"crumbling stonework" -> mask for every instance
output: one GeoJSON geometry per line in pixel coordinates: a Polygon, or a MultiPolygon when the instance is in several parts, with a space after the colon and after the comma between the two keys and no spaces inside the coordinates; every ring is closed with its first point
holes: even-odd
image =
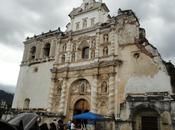
{"type": "Polygon", "coordinates": [[[50,31],[27,39],[24,43],[25,48],[15,96],[13,103],[13,108],[43,108],[51,112],[58,113],[65,116],[65,120],[71,119],[74,114],[90,111],[100,114],[115,117],[116,122],[115,126],[117,130],[138,130],[146,128],[146,120],[151,120],[152,127],[156,130],[173,130],[173,126],[175,115],[173,110],[174,102],[173,94],[174,92],[173,77],[168,66],[162,59],[157,49],[150,44],[146,38],[146,34],[144,29],[140,27],[138,19],[132,10],[123,10],[119,9],[117,16],[111,17],[108,9],[105,3],[97,2],[94,0],[85,0],[80,7],[76,8],[69,14],[71,21],[67,26],[67,30],[63,33],[59,28],[54,31],[50,31]]]}

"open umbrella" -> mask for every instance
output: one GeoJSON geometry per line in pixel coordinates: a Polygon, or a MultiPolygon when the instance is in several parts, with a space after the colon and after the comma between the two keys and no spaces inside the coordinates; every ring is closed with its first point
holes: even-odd
{"type": "Polygon", "coordinates": [[[84,113],[76,115],[73,116],[73,119],[85,120],[89,120],[98,121],[106,119],[101,115],[95,113],[89,112],[85,112],[87,113],[84,113]]]}
{"type": "Polygon", "coordinates": [[[11,125],[16,127],[21,130],[30,130],[35,128],[38,127],[37,124],[37,120],[39,117],[37,114],[33,113],[22,113],[20,114],[19,114],[14,118],[8,121],[9,125],[10,123],[11,125]]]}

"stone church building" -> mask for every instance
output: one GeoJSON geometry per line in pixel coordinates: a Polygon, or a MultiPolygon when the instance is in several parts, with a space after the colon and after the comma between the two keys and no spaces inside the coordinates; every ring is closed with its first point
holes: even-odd
{"type": "Polygon", "coordinates": [[[24,42],[24,52],[19,74],[16,91],[12,107],[16,109],[42,109],[48,112],[58,113],[64,115],[66,119],[71,119],[73,115],[89,111],[115,118],[116,130],[173,130],[173,126],[175,122],[175,115],[174,94],[175,90],[173,65],[162,60],[158,51],[146,38],[145,30],[141,28],[138,19],[132,10],[118,10],[118,15],[114,16],[110,16],[108,7],[101,0],[97,1],[93,0],[83,0],[82,4],[78,7],[73,9],[69,15],[71,21],[67,25],[66,31],[61,31],[60,28],[28,38],[24,42]]]}

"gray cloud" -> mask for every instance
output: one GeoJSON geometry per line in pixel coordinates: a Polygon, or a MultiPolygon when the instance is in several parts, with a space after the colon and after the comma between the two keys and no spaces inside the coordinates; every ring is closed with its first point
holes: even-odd
{"type": "MultiPolygon", "coordinates": [[[[74,1],[66,0],[62,1],[58,0],[1,0],[0,11],[0,43],[13,47],[17,47],[21,48],[23,46],[22,43],[27,35],[31,36],[35,34],[39,34],[46,31],[55,29],[59,27],[64,27],[69,21],[68,15],[72,8],[80,5],[83,0],[72,0],[74,1]]],[[[117,15],[118,8],[125,9],[132,9],[136,14],[140,20],[141,24],[146,30],[149,41],[158,48],[162,55],[164,57],[168,59],[170,57],[175,57],[174,49],[175,45],[174,44],[175,38],[172,33],[175,32],[175,12],[174,8],[175,2],[174,0],[169,0],[167,3],[167,0],[107,0],[103,0],[108,5],[112,15],[117,15]]]]}
{"type": "Polygon", "coordinates": [[[118,8],[125,9],[131,9],[135,12],[139,19],[142,27],[146,28],[147,37],[150,43],[156,46],[159,51],[165,59],[169,59],[173,57],[175,57],[174,49],[175,47],[175,43],[174,45],[175,38],[173,32],[175,32],[175,12],[174,8],[175,2],[174,0],[168,0],[170,1],[164,0],[116,0],[118,1],[110,0],[105,0],[109,6],[113,15],[114,14],[116,13],[118,8]]]}

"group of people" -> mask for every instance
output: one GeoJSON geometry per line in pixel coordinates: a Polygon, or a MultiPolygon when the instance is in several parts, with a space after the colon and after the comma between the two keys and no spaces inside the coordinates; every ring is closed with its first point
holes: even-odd
{"type": "Polygon", "coordinates": [[[68,121],[67,124],[67,130],[86,130],[86,126],[85,122],[81,121],[68,121]]]}
{"type": "Polygon", "coordinates": [[[59,120],[59,121],[55,123],[55,122],[50,123],[49,125],[45,123],[40,126],[40,130],[87,130],[86,127],[86,126],[85,122],[81,121],[68,121],[65,125],[62,120],[59,120]]]}
{"type": "Polygon", "coordinates": [[[64,130],[64,125],[62,120],[58,120],[58,122],[53,122],[49,124],[49,126],[48,128],[48,124],[44,123],[41,125],[40,126],[40,130],[64,130]]]}

